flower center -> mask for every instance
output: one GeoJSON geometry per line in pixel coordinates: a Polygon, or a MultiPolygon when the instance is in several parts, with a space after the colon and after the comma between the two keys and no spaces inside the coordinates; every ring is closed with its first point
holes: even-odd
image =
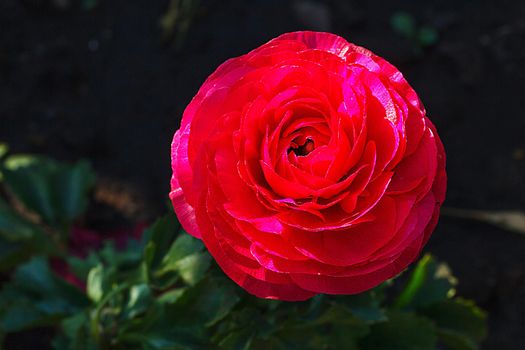
{"type": "Polygon", "coordinates": [[[302,145],[292,141],[291,145],[288,151],[288,152],[292,151],[298,156],[306,156],[313,151],[315,147],[314,142],[311,138],[306,138],[303,144],[302,145]]]}

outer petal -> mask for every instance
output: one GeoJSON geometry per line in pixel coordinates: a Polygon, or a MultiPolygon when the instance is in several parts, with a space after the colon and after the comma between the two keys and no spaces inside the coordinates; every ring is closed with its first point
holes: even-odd
{"type": "MultiPolygon", "coordinates": [[[[185,141],[181,141],[181,135],[184,131],[179,130],[175,133],[172,145],[172,166],[171,191],[169,195],[175,212],[183,228],[190,234],[197,238],[201,238],[201,234],[196,221],[194,208],[187,202],[184,192],[180,184],[179,178],[185,176],[191,176],[191,169],[190,171],[187,158],[179,154],[179,150],[188,148],[182,146],[181,142],[187,142],[187,137],[184,138],[185,141]],[[177,169],[182,166],[186,166],[187,172],[178,172],[177,169]]],[[[186,136],[190,128],[186,128],[186,136]]]]}

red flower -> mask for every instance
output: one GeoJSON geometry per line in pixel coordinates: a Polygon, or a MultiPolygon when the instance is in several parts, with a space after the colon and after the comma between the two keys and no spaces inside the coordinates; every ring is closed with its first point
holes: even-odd
{"type": "Polygon", "coordinates": [[[172,175],[170,196],[179,219],[188,233],[201,239],[226,274],[250,293],[260,297],[287,300],[304,300],[318,293],[351,294],[364,291],[399,273],[417,257],[436,224],[446,187],[445,158],[443,147],[416,94],[397,69],[380,57],[333,34],[310,32],[296,32],[282,35],[245,55],[226,61],[208,78],[184,112],[181,127],[175,134],[172,146],[172,175]]]}

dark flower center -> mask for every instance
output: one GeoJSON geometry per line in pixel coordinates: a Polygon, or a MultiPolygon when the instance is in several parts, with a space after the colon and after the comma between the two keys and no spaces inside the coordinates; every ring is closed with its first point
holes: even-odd
{"type": "Polygon", "coordinates": [[[292,142],[292,144],[289,149],[289,152],[292,151],[298,156],[306,156],[313,151],[315,147],[313,139],[307,138],[304,143],[305,144],[299,145],[298,145],[294,142],[292,142]]]}

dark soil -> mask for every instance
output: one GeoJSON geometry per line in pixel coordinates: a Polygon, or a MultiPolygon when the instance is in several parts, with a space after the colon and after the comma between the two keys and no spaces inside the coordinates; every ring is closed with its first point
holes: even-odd
{"type": "MultiPolygon", "coordinates": [[[[13,152],[43,153],[62,160],[90,159],[102,179],[97,190],[97,198],[115,207],[129,219],[146,220],[165,211],[170,177],[169,153],[172,134],[177,129],[182,111],[205,78],[225,59],[241,54],[284,32],[302,29],[314,29],[332,31],[383,56],[400,68],[419,94],[440,133],[448,154],[449,190],[446,206],[479,209],[525,209],[525,116],[524,112],[525,60],[525,2],[500,0],[484,1],[404,1],[354,0],[350,1],[202,0],[185,38],[163,40],[159,20],[168,8],[168,1],[81,0],[0,0],[0,140],[9,143],[13,152]],[[404,11],[413,15],[419,25],[426,25],[438,30],[439,39],[434,46],[422,49],[390,28],[391,15],[397,11],[404,11]],[[86,9],[90,3],[97,3],[93,9],[86,9]]],[[[443,217],[429,245],[429,250],[448,263],[459,278],[459,293],[478,302],[490,314],[490,333],[483,349],[520,349],[525,342],[525,237],[473,222],[443,217]]],[[[23,341],[20,337],[9,340],[10,349],[40,349],[38,339],[23,341]]]]}

